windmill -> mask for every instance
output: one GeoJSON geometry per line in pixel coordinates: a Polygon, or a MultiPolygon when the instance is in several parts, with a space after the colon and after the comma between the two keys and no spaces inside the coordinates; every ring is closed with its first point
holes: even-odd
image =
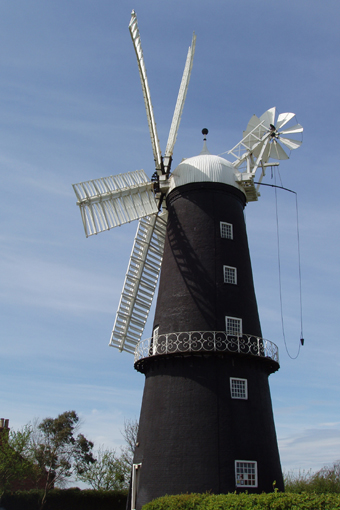
{"type": "Polygon", "coordinates": [[[277,488],[284,489],[268,382],[268,376],[279,368],[278,350],[275,344],[262,338],[243,212],[246,202],[258,201],[260,184],[268,167],[279,164],[268,160],[288,159],[287,150],[297,149],[301,143],[297,138],[303,131],[291,112],[277,115],[273,107],[260,116],[251,118],[240,142],[229,151],[233,162],[209,153],[206,143],[207,129],[203,130],[204,138],[203,151],[197,156],[185,159],[171,172],[172,156],[190,78],[195,48],[195,33],[188,53],[165,153],[161,153],[151,101],[136,15],[133,10],[129,27],[137,58],[155,162],[155,171],[150,181],[143,170],[93,180],[73,185],[87,237],[134,220],[139,221],[109,345],[136,355],[134,367],[146,376],[132,476],[131,509],[137,508],[160,495],[211,491],[218,494],[242,489],[251,492],[272,491],[274,481],[277,488]],[[160,274],[159,289],[151,339],[142,340],[142,336],[160,274]]]}

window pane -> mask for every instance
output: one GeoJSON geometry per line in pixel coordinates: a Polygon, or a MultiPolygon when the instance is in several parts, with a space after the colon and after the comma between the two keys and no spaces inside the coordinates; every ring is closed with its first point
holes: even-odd
{"type": "Polygon", "coordinates": [[[240,487],[244,487],[248,486],[257,487],[257,463],[253,461],[235,461],[235,470],[236,486],[240,487]]]}
{"type": "Polygon", "coordinates": [[[228,266],[223,266],[224,276],[224,283],[237,284],[237,275],[236,268],[228,266]]]}
{"type": "Polygon", "coordinates": [[[242,336],[242,319],[230,317],[226,317],[226,330],[227,334],[238,336],[242,336]]]}
{"type": "Polygon", "coordinates": [[[233,225],[225,222],[220,222],[220,232],[221,238],[233,239],[233,225]]]}
{"type": "Polygon", "coordinates": [[[247,380],[245,379],[234,378],[230,378],[231,396],[234,399],[247,399],[247,380]]]}

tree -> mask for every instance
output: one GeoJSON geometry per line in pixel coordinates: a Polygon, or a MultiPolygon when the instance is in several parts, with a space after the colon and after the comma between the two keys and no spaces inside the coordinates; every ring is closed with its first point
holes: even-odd
{"type": "Polygon", "coordinates": [[[126,470],[126,464],[123,462],[121,457],[117,456],[115,450],[105,449],[102,447],[96,452],[96,461],[85,469],[77,473],[77,479],[89,484],[94,490],[120,490],[128,488],[130,469],[126,470]]]}
{"type": "Polygon", "coordinates": [[[2,435],[0,445],[0,487],[1,493],[7,489],[11,489],[15,482],[24,480],[28,478],[34,478],[37,474],[37,466],[35,466],[31,455],[30,444],[32,430],[30,426],[26,425],[23,429],[16,432],[11,430],[8,435],[5,431],[2,435]]]}
{"type": "Polygon", "coordinates": [[[138,422],[136,419],[130,420],[126,419],[124,422],[124,430],[121,432],[123,437],[125,440],[126,445],[122,447],[122,453],[121,457],[123,461],[131,472],[132,467],[135,450],[137,442],[138,428],[138,422]]]}
{"type": "Polygon", "coordinates": [[[95,461],[92,454],[93,443],[89,441],[81,434],[74,436],[79,427],[79,418],[75,411],[69,411],[61,414],[56,418],[47,418],[37,425],[32,435],[31,446],[32,455],[40,470],[41,476],[45,476],[45,485],[43,497],[41,503],[41,509],[45,505],[48,492],[55,484],[62,486],[70,476],[84,470],[95,461]]]}
{"type": "Polygon", "coordinates": [[[138,422],[135,420],[125,420],[124,425],[124,430],[122,433],[126,444],[121,449],[121,454],[117,455],[116,450],[105,449],[101,447],[96,454],[96,461],[81,471],[78,471],[77,479],[89,484],[93,489],[100,490],[115,490],[128,489],[130,481],[134,452],[136,446],[138,427],[138,422]]]}

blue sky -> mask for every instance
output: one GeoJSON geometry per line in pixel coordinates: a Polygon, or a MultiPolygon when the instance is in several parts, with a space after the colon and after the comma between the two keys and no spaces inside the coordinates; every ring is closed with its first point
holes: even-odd
{"type": "MultiPolygon", "coordinates": [[[[279,297],[275,200],[273,189],[264,187],[260,201],[246,207],[247,226],[263,336],[279,345],[281,370],[269,378],[283,470],[319,468],[340,458],[340,360],[337,334],[339,310],[339,256],[338,155],[340,6],[338,1],[288,0],[281,2],[239,0],[151,1],[62,0],[0,1],[0,146],[1,209],[0,252],[1,415],[16,429],[36,417],[54,416],[66,410],[75,409],[83,419],[83,431],[98,445],[113,447],[120,445],[124,419],[139,416],[144,379],[134,370],[132,356],[107,347],[136,227],[135,223],[86,239],[71,184],[91,179],[143,168],[149,176],[155,171],[136,60],[128,29],[131,9],[137,12],[159,138],[164,151],[188,47],[194,30],[197,35],[196,53],[189,89],[174,154],[173,169],[183,158],[198,154],[202,146],[201,128],[208,127],[208,150],[219,155],[238,143],[250,117],[276,105],[279,112],[295,112],[304,129],[303,145],[279,166],[283,185],[298,192],[305,345],[296,361],[289,359],[283,343],[279,297]]],[[[300,336],[299,289],[294,195],[278,192],[280,230],[283,308],[287,345],[292,355],[296,355],[300,336]]],[[[145,338],[150,334],[151,324],[146,325],[145,338]]],[[[272,183],[269,172],[265,182],[272,183]]]]}

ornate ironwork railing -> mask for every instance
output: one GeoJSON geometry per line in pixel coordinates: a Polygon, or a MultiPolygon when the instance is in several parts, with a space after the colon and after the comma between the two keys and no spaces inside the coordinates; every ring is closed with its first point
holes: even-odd
{"type": "Polygon", "coordinates": [[[228,352],[267,358],[279,363],[278,347],[274,343],[260,337],[244,334],[241,336],[229,335],[225,332],[221,331],[217,332],[211,331],[191,331],[189,332],[181,332],[162,334],[146,339],[140,341],[137,345],[135,351],[135,363],[142,359],[160,355],[192,353],[215,352],[228,352]]]}

